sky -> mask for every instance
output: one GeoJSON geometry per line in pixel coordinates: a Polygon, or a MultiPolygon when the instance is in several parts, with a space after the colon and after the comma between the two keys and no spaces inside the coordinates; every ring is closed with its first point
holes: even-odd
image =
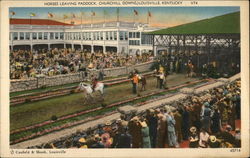
{"type": "MultiPolygon", "coordinates": [[[[170,27],[183,24],[188,23],[199,20],[230,13],[240,11],[240,7],[119,7],[119,21],[136,22],[147,23],[147,19],[149,19],[149,25],[153,27],[170,27]],[[151,12],[151,17],[148,18],[148,12],[151,12]],[[138,15],[135,15],[134,10],[138,11],[138,15]]],[[[73,20],[76,24],[87,23],[91,23],[91,11],[95,12],[95,16],[92,16],[92,22],[95,23],[102,22],[117,21],[117,7],[91,7],[86,8],[82,7],[35,7],[22,7],[20,8],[10,8],[8,12],[15,12],[15,15],[11,18],[30,18],[30,13],[36,13],[34,19],[48,19],[48,12],[53,13],[53,18],[50,19],[59,21],[69,23],[73,20]],[[67,15],[68,19],[63,19],[64,15],[67,15]],[[72,14],[75,14],[76,18],[72,18],[72,14]],[[83,12],[83,16],[81,16],[81,12],[83,12]],[[105,17],[104,12],[106,12],[105,17]]]]}

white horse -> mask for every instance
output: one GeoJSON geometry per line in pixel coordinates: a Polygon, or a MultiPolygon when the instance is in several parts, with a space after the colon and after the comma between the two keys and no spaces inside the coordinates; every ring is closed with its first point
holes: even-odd
{"type": "MultiPolygon", "coordinates": [[[[84,89],[87,93],[88,94],[92,94],[93,92],[92,86],[89,84],[82,82],[81,82],[78,87],[77,89],[81,90],[79,91],[84,91],[84,89]]],[[[99,91],[103,96],[104,92],[104,83],[100,82],[98,82],[95,87],[94,91],[99,91]]]]}

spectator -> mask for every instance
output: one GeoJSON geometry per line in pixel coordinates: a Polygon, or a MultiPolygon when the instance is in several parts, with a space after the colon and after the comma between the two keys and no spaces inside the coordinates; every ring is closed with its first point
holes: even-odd
{"type": "Polygon", "coordinates": [[[169,112],[166,119],[167,120],[168,138],[169,147],[177,147],[178,143],[177,145],[176,139],[175,128],[175,123],[176,123],[172,112],[169,112]]]}
{"type": "Polygon", "coordinates": [[[209,135],[206,130],[205,128],[201,128],[201,130],[199,138],[200,138],[199,143],[199,147],[203,148],[207,148],[208,147],[208,143],[209,135]]]}
{"type": "Polygon", "coordinates": [[[166,128],[166,120],[165,116],[161,113],[160,113],[157,115],[158,119],[157,134],[157,147],[159,148],[163,148],[165,146],[166,134],[167,131],[166,130],[167,126],[166,128]]]}
{"type": "Polygon", "coordinates": [[[141,127],[142,139],[142,148],[151,148],[151,144],[149,134],[149,129],[144,119],[142,122],[140,122],[142,129],[141,127]]]}
{"type": "Polygon", "coordinates": [[[103,143],[102,142],[101,138],[97,133],[94,137],[95,139],[95,140],[94,144],[90,147],[95,148],[104,148],[105,147],[103,143]]]}
{"type": "Polygon", "coordinates": [[[210,137],[209,136],[208,147],[213,148],[218,148],[222,145],[220,143],[216,138],[216,136],[212,135],[210,137]]]}
{"type": "Polygon", "coordinates": [[[196,126],[195,128],[194,126],[190,128],[190,132],[189,141],[190,142],[189,145],[190,148],[197,148],[198,147],[199,139],[197,133],[197,131],[196,126]]]}

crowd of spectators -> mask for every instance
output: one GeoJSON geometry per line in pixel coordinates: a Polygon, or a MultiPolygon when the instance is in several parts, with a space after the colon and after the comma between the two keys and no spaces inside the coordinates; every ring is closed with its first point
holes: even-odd
{"type": "Polygon", "coordinates": [[[155,68],[158,69],[159,65],[162,65],[166,71],[165,73],[167,74],[178,73],[182,73],[186,72],[188,75],[190,72],[190,70],[195,73],[199,74],[201,76],[206,77],[210,77],[214,78],[227,75],[227,77],[235,74],[239,72],[240,72],[240,65],[236,63],[236,59],[232,60],[230,55],[226,52],[220,52],[223,54],[227,54],[222,58],[216,57],[219,53],[213,53],[209,54],[205,53],[201,53],[200,51],[182,51],[172,52],[162,51],[156,58],[157,60],[155,68]],[[191,69],[190,67],[190,63],[192,64],[191,69]],[[228,60],[231,60],[231,61],[232,62],[228,62],[228,60]]]}
{"type": "Polygon", "coordinates": [[[176,148],[181,147],[182,142],[189,142],[186,147],[195,148],[225,148],[240,147],[241,145],[240,128],[236,128],[236,120],[240,120],[241,115],[240,86],[241,82],[238,80],[223,86],[219,87],[191,96],[182,100],[175,101],[169,105],[162,105],[161,107],[154,109],[148,109],[144,112],[140,113],[133,113],[129,115],[122,115],[114,122],[108,122],[105,124],[99,124],[98,126],[82,131],[81,130],[69,137],[65,138],[39,146],[34,146],[29,148],[176,148]]]}
{"type": "Polygon", "coordinates": [[[79,72],[80,71],[87,71],[87,69],[101,69],[118,67],[138,64],[140,63],[149,61],[153,59],[152,54],[146,53],[141,54],[137,54],[134,56],[124,55],[118,54],[114,52],[106,52],[104,53],[100,51],[92,53],[85,50],[84,51],[68,49],[56,49],[56,48],[48,51],[44,50],[36,51],[30,52],[32,51],[22,50],[14,51],[10,53],[10,79],[26,79],[31,77],[35,77],[41,74],[49,76],[79,72]]]}

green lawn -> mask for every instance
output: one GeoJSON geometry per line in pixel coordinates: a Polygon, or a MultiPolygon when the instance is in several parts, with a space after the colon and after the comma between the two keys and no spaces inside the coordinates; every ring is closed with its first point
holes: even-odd
{"type": "MultiPolygon", "coordinates": [[[[100,104],[94,104],[84,105],[83,100],[84,98],[81,92],[69,95],[60,97],[34,102],[22,104],[15,106],[10,107],[10,129],[12,130],[31,125],[48,120],[50,120],[52,115],[59,117],[88,109],[96,107],[101,106],[100,104]]],[[[105,103],[108,104],[124,100],[129,98],[136,97],[132,93],[132,86],[130,82],[125,83],[114,86],[109,87],[105,89],[105,103]]],[[[187,81],[192,81],[196,79],[192,78],[185,78],[184,75],[177,75],[168,81],[168,85],[177,85],[185,83],[187,81]]],[[[151,77],[147,79],[147,91],[141,93],[143,95],[148,93],[159,90],[155,88],[156,85],[155,78],[151,77]]]]}

